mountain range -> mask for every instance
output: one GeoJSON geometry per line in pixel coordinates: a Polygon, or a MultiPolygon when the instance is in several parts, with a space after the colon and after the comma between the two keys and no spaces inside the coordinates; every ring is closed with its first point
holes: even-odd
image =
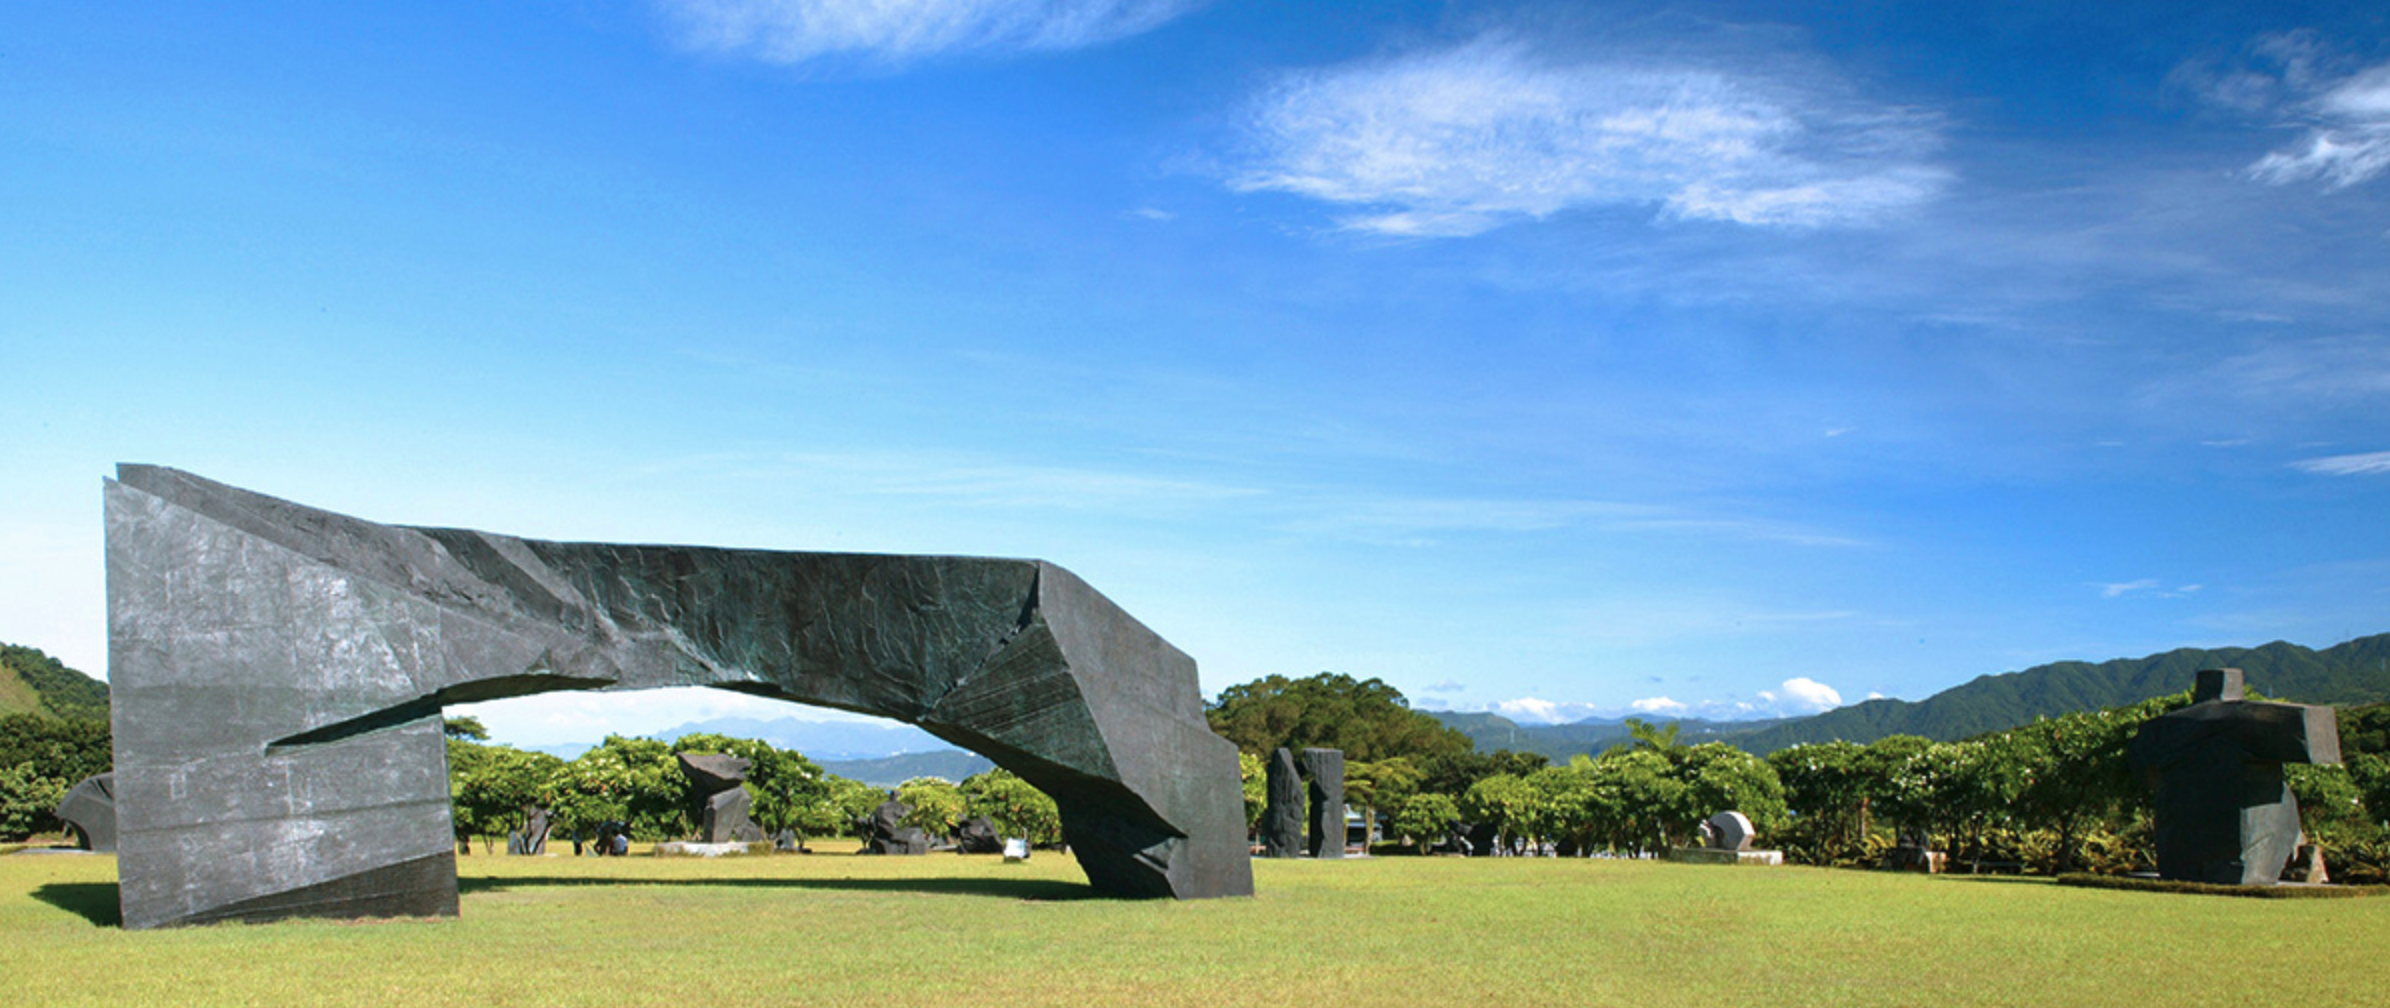
{"type": "MultiPolygon", "coordinates": [[[[1725,741],[1759,755],[1800,743],[1842,740],[1864,743],[1900,733],[1950,741],[2019,726],[2035,718],[2124,705],[2188,689],[2197,669],[2217,667],[2241,667],[2250,691],[2276,699],[2318,704],[2352,705],[2390,700],[2390,633],[2351,640],[2320,651],[2280,641],[2253,648],[2178,649],[2141,658],[2100,662],[2064,661],[1997,675],[1984,675],[1920,701],[1875,699],[1805,717],[1734,722],[1683,720],[1678,738],[1688,743],[1725,741]]],[[[1468,735],[1481,751],[1500,749],[1541,753],[1559,762],[1579,753],[1597,753],[1628,738],[1624,719],[1592,719],[1561,725],[1522,725],[1493,713],[1427,712],[1468,735]]]]}

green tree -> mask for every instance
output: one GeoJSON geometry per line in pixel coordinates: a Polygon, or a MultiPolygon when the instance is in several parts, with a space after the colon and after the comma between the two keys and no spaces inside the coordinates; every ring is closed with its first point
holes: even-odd
{"type": "Polygon", "coordinates": [[[460,842],[476,836],[486,839],[510,833],[524,826],[527,806],[549,807],[554,801],[556,779],[566,762],[552,755],[500,746],[484,746],[460,738],[448,739],[452,822],[460,842]]]}
{"type": "Polygon", "coordinates": [[[1865,747],[1846,741],[1795,745],[1770,754],[1768,760],[1782,784],[1790,821],[1784,846],[1790,858],[1814,864],[1835,865],[1856,863],[1868,855],[1869,778],[1860,764],[1865,747]]]}
{"type": "Polygon", "coordinates": [[[1377,679],[1356,680],[1346,675],[1325,672],[1299,680],[1277,675],[1226,688],[1206,710],[1212,729],[1245,751],[1265,758],[1276,748],[1322,747],[1342,750],[1348,762],[1370,762],[1400,756],[1416,758],[1469,752],[1474,748],[1467,736],[1426,714],[1412,710],[1399,690],[1377,679]]]}
{"type": "Polygon", "coordinates": [[[1019,777],[999,767],[966,778],[959,788],[965,799],[965,813],[970,816],[982,816],[991,820],[1001,836],[1026,838],[1032,845],[1049,846],[1062,842],[1061,822],[1057,805],[1051,797],[1019,777]]]}
{"type": "Polygon", "coordinates": [[[910,811],[899,821],[904,825],[920,828],[932,838],[952,837],[967,814],[968,803],[956,784],[939,777],[925,776],[904,781],[897,789],[897,799],[910,806],[910,811]]]}
{"type": "Polygon", "coordinates": [[[470,716],[449,716],[443,718],[443,728],[446,738],[483,742],[489,739],[489,732],[478,719],[470,716]]]}
{"type": "Polygon", "coordinates": [[[688,784],[670,747],[661,741],[610,735],[600,744],[559,768],[554,776],[553,807],[558,827],[572,831],[591,829],[604,820],[621,820],[635,838],[657,840],[688,836],[691,825],[685,808],[688,784]]]}
{"type": "Polygon", "coordinates": [[[59,830],[62,826],[52,812],[71,784],[56,778],[43,775],[29,765],[0,763],[0,840],[20,841],[35,833],[45,833],[59,830]]]}
{"type": "Polygon", "coordinates": [[[1537,824],[1539,794],[1524,779],[1510,774],[1497,774],[1480,780],[1471,786],[1459,803],[1462,812],[1474,821],[1496,827],[1500,846],[1506,851],[1515,847],[1514,840],[1526,839],[1537,824]]]}
{"type": "Polygon", "coordinates": [[[1397,834],[1409,839],[1423,854],[1446,837],[1452,824],[1460,820],[1461,815],[1458,804],[1451,796],[1433,793],[1419,793],[1407,797],[1395,812],[1394,827],[1397,834]]]}

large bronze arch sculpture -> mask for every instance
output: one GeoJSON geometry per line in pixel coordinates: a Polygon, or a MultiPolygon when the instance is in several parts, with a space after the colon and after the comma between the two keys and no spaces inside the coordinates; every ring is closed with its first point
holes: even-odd
{"type": "Polygon", "coordinates": [[[1095,889],[1124,896],[1218,897],[1252,892],[1235,750],[1205,727],[1194,662],[1067,571],[1043,561],[813,553],[535,541],[475,531],[381,525],[290,503],[161,467],[124,465],[106,487],[108,594],[122,913],[127,928],[300,916],[454,915],[457,903],[440,706],[555,690],[707,686],[900,719],[990,758],[1056,798],[1069,842],[1095,889]]]}

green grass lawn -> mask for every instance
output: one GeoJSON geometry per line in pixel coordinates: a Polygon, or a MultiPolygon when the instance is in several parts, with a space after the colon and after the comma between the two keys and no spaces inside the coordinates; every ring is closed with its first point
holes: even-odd
{"type": "Polygon", "coordinates": [[[307,921],[129,933],[115,927],[113,858],[25,855],[0,857],[0,988],[11,1006],[245,1005],[674,1006],[782,1005],[1431,1006],[1720,1006],[2203,1005],[2375,1005],[2390,1001],[2390,898],[2274,901],[2076,889],[2014,879],[1940,878],[1798,868],[1735,868],[1575,860],[1382,859],[1333,863],[1257,861],[1257,898],[1182,903],[1088,898],[1075,862],[1054,854],[1009,867],[993,857],[873,858],[823,854],[716,860],[464,857],[461,919],[359,923],[307,921]]]}

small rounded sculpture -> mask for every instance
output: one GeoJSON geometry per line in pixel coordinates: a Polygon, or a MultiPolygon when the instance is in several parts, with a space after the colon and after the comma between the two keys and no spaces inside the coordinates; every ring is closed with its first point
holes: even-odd
{"type": "Polygon", "coordinates": [[[1712,849],[1735,851],[1750,851],[1756,832],[1748,818],[1738,811],[1731,810],[1719,813],[1703,823],[1701,829],[1706,846],[1712,849]]]}

